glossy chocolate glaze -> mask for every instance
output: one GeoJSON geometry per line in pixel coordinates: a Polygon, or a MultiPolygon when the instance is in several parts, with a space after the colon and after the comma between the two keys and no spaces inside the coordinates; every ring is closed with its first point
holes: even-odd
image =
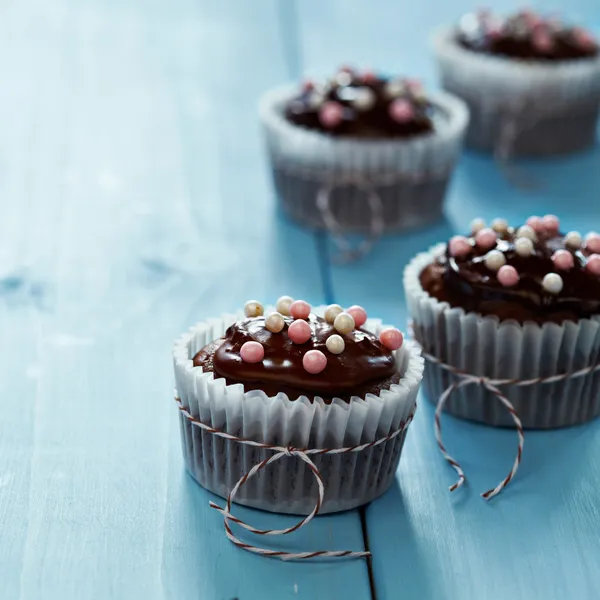
{"type": "Polygon", "coordinates": [[[511,228],[499,241],[496,249],[502,251],[506,258],[506,264],[514,266],[520,275],[520,282],[515,287],[504,287],[497,281],[496,273],[485,267],[484,258],[487,252],[476,248],[465,258],[450,257],[448,251],[423,270],[420,276],[421,285],[430,295],[455,307],[484,315],[496,315],[502,320],[514,319],[519,322],[533,321],[538,323],[551,322],[561,323],[567,320],[574,321],[600,314],[600,278],[584,270],[585,258],[589,253],[584,249],[573,251],[565,246],[562,234],[538,234],[538,240],[534,245],[534,254],[527,257],[519,256],[515,251],[514,243],[516,236],[511,228]],[[550,257],[557,249],[566,249],[573,253],[575,264],[574,268],[568,271],[557,270],[550,257]],[[556,295],[546,292],[542,286],[543,277],[550,272],[558,273],[564,281],[563,291],[556,295]]]}
{"type": "Polygon", "coordinates": [[[407,80],[398,79],[397,82],[404,82],[404,88],[401,93],[392,97],[385,89],[389,79],[373,76],[366,79],[360,73],[349,70],[343,70],[331,81],[306,85],[299,94],[286,107],[286,118],[297,125],[316,130],[335,136],[341,136],[365,138],[395,138],[410,137],[434,131],[434,121],[435,107],[426,98],[418,85],[407,80]],[[344,114],[342,122],[333,128],[324,127],[319,118],[319,108],[325,101],[336,101],[344,107],[344,114]],[[414,117],[406,123],[397,123],[389,114],[390,104],[397,99],[405,99],[410,103],[414,111],[414,117]],[[371,108],[367,110],[360,110],[354,106],[353,101],[364,89],[370,90],[375,100],[371,108]],[[318,96],[321,100],[317,105],[314,101],[318,96]]]}
{"type": "Polygon", "coordinates": [[[361,329],[343,336],[346,346],[341,354],[335,355],[328,351],[325,344],[327,338],[337,331],[323,319],[311,314],[308,320],[312,330],[312,337],[304,344],[293,344],[286,333],[292,319],[288,317],[284,329],[278,333],[272,333],[265,328],[265,317],[255,317],[236,322],[228,329],[224,337],[203,348],[194,358],[194,365],[225,379],[228,385],[242,383],[246,391],[261,390],[271,397],[283,391],[292,400],[304,395],[312,400],[316,395],[329,402],[334,397],[349,401],[352,396],[364,397],[368,393],[378,394],[400,379],[393,353],[382,345],[375,336],[361,329]],[[320,350],[326,355],[328,363],[324,371],[316,375],[308,374],[302,366],[302,356],[310,349],[320,350]],[[239,353],[242,345],[249,341],[258,341],[264,346],[265,354],[263,362],[251,364],[242,361],[239,353]]]}
{"type": "Polygon", "coordinates": [[[569,26],[554,19],[545,18],[530,11],[522,11],[506,18],[499,18],[485,11],[470,13],[462,18],[457,29],[457,39],[462,46],[473,51],[498,55],[519,59],[554,61],[571,60],[597,56],[599,51],[598,45],[589,33],[578,27],[569,26]]]}

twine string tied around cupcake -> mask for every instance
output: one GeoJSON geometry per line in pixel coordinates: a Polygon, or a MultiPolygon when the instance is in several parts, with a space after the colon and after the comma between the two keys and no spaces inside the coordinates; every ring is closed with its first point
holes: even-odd
{"type": "Polygon", "coordinates": [[[384,232],[383,203],[380,195],[373,184],[368,179],[354,174],[342,176],[321,186],[317,194],[316,203],[324,223],[339,249],[341,254],[334,260],[342,265],[358,259],[368,254],[384,232]],[[344,228],[334,213],[331,206],[331,196],[334,189],[342,186],[352,186],[363,192],[365,201],[370,211],[370,218],[368,231],[364,237],[355,248],[344,234],[344,228]]]}
{"type": "Polygon", "coordinates": [[[441,180],[448,176],[447,171],[443,170],[439,172],[429,171],[420,171],[401,173],[375,173],[367,177],[356,173],[331,174],[323,179],[323,182],[317,193],[316,204],[324,224],[340,250],[340,254],[334,260],[339,264],[346,264],[361,258],[369,253],[384,233],[385,227],[384,204],[377,186],[392,186],[403,182],[414,185],[439,178],[441,180]],[[351,186],[364,193],[362,197],[369,209],[370,216],[366,237],[355,246],[349,240],[347,234],[352,227],[348,228],[332,209],[332,193],[335,189],[344,186],[351,186]]]}
{"type": "MultiPolygon", "coordinates": [[[[543,95],[527,96],[509,99],[503,106],[500,130],[493,151],[494,157],[505,176],[510,183],[518,188],[526,190],[538,189],[543,186],[538,179],[533,177],[513,162],[519,139],[545,119],[561,115],[564,108],[568,106],[563,102],[550,99],[551,93],[543,95]]],[[[585,110],[589,108],[588,103],[580,103],[581,108],[585,110]]]]}
{"type": "MultiPolygon", "coordinates": [[[[456,379],[441,395],[436,406],[434,424],[435,435],[438,446],[442,454],[458,475],[458,480],[449,488],[451,492],[462,486],[466,480],[465,474],[459,463],[449,454],[444,445],[442,439],[441,416],[446,402],[456,390],[469,385],[479,385],[485,388],[502,403],[510,414],[516,428],[518,437],[518,444],[517,453],[512,467],[509,473],[497,486],[480,494],[487,501],[498,494],[509,484],[516,474],[522,459],[524,443],[524,431],[522,423],[515,408],[507,397],[499,388],[512,386],[525,387],[555,383],[587,376],[600,370],[600,364],[591,365],[577,370],[544,377],[539,377],[521,380],[516,378],[495,379],[468,373],[448,364],[426,351],[421,343],[416,340],[421,345],[423,359],[451,373],[456,379]]],[[[412,337],[415,339],[414,328],[411,324],[412,337]]]]}
{"type": "Polygon", "coordinates": [[[525,111],[530,103],[524,99],[517,99],[508,103],[503,115],[500,131],[493,151],[494,157],[507,180],[516,187],[526,190],[538,188],[540,184],[515,164],[513,160],[518,139],[528,130],[540,121],[542,117],[534,118],[525,111]],[[529,121],[524,120],[525,115],[529,115],[529,121]]]}
{"type": "Polygon", "coordinates": [[[369,551],[327,550],[293,553],[259,547],[241,541],[233,532],[230,526],[230,521],[255,534],[269,536],[290,534],[308,524],[319,512],[323,503],[325,494],[325,482],[318,468],[310,456],[346,454],[363,451],[391,441],[407,429],[414,416],[414,410],[393,432],[375,441],[342,448],[300,449],[290,446],[279,446],[240,437],[209,426],[192,415],[185,407],[177,394],[175,400],[182,415],[194,426],[212,435],[237,443],[270,451],[274,454],[255,465],[239,479],[227,496],[225,508],[211,501],[209,505],[223,515],[225,532],[228,539],[239,548],[257,554],[286,561],[293,560],[304,560],[318,558],[364,558],[372,556],[369,551]],[[231,514],[232,503],[236,495],[246,482],[262,470],[283,458],[295,458],[305,462],[317,482],[318,494],[313,511],[289,528],[268,530],[258,529],[231,514]]]}
{"type": "Polygon", "coordinates": [[[315,201],[322,223],[333,239],[340,252],[332,260],[339,264],[346,264],[357,260],[368,254],[382,236],[386,228],[386,219],[380,187],[397,185],[401,183],[417,185],[431,181],[442,181],[449,177],[450,166],[437,170],[431,169],[414,171],[398,172],[381,171],[368,174],[362,174],[356,171],[338,172],[334,170],[292,167],[281,164],[277,167],[287,174],[318,184],[315,201]],[[342,187],[354,187],[359,193],[355,197],[366,203],[370,215],[365,221],[349,225],[344,219],[344,204],[334,208],[333,191],[342,187]],[[354,232],[366,236],[356,244],[350,240],[348,235],[354,232]]]}

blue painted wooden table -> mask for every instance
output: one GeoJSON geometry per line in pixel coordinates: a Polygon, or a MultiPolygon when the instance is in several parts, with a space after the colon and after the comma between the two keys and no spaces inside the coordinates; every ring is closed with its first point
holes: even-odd
{"type": "MultiPolygon", "coordinates": [[[[325,238],[297,228],[276,215],[255,113],[256,101],[263,90],[307,72],[327,73],[344,61],[423,77],[431,86],[436,82],[425,38],[430,29],[470,8],[470,2],[318,1],[103,0],[24,0],[0,6],[0,365],[0,598],[8,600],[164,599],[253,600],[300,598],[315,600],[417,599],[592,598],[599,597],[600,423],[560,431],[527,434],[525,457],[517,478],[506,492],[488,505],[477,494],[509,470],[516,443],[515,432],[495,430],[446,418],[445,439],[471,477],[469,486],[451,496],[446,490],[454,475],[439,456],[432,434],[433,409],[422,401],[393,489],[366,509],[317,519],[307,528],[273,545],[293,550],[371,548],[373,562],[280,563],[236,550],[224,537],[221,518],[207,506],[212,497],[185,475],[180,454],[170,359],[171,342],[193,322],[238,307],[251,296],[270,302],[285,292],[314,302],[360,303],[389,322],[403,326],[407,317],[401,289],[401,268],[414,253],[461,230],[472,217],[522,219],[532,213],[557,212],[568,229],[599,228],[600,151],[525,166],[544,186],[528,193],[511,188],[488,157],[465,154],[450,190],[445,220],[430,229],[383,240],[365,260],[347,267],[330,267],[331,246],[325,238]]],[[[258,525],[282,528],[294,519],[240,508],[240,515],[258,525]]],[[[563,3],[570,12],[600,24],[596,0],[563,3]]],[[[508,10],[520,2],[495,2],[508,10]]]]}

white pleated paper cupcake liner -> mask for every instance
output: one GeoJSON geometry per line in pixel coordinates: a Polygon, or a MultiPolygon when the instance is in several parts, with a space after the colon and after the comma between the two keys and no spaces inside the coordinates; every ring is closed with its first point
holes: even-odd
{"type": "MultiPolygon", "coordinates": [[[[453,308],[431,296],[422,288],[419,277],[422,270],[444,251],[446,245],[439,245],[424,253],[417,255],[407,266],[404,273],[404,288],[417,339],[423,343],[425,350],[445,363],[470,374],[495,379],[530,379],[566,373],[597,364],[600,360],[600,316],[575,322],[537,324],[530,321],[522,325],[512,320],[502,321],[492,316],[483,316],[457,308],[453,308]]],[[[600,414],[600,373],[596,372],[589,375],[560,382],[527,387],[507,386],[501,388],[513,405],[525,428],[557,428],[591,420],[600,414]]],[[[469,385],[457,389],[446,402],[446,410],[459,417],[497,426],[514,426],[511,416],[501,403],[481,386],[469,385]]],[[[436,404],[443,391],[456,381],[455,376],[435,364],[428,363],[425,370],[424,391],[430,401],[436,404]]]]}
{"type": "Polygon", "coordinates": [[[476,52],[463,48],[456,40],[455,27],[443,27],[433,33],[432,41],[444,89],[462,98],[469,106],[471,117],[466,137],[467,146],[488,151],[497,149],[508,128],[515,127],[517,134],[510,150],[514,155],[547,155],[565,153],[583,149],[594,144],[600,99],[600,57],[549,63],[513,59],[476,52]]]}
{"type": "Polygon", "coordinates": [[[396,230],[422,225],[440,217],[447,184],[460,153],[468,119],[468,110],[463,101],[444,92],[431,95],[431,101],[437,106],[439,115],[435,132],[402,140],[367,140],[335,137],[291,123],[285,117],[285,107],[298,91],[295,87],[288,86],[268,91],[260,100],[259,113],[265,134],[275,188],[283,209],[291,218],[309,227],[320,228],[325,226],[322,214],[317,205],[317,195],[324,186],[332,185],[330,201],[335,218],[345,230],[364,231],[369,229],[373,216],[366,200],[366,189],[373,190],[380,196],[385,230],[396,230]]]}
{"type": "MultiPolygon", "coordinates": [[[[204,346],[223,335],[234,321],[244,317],[242,312],[199,323],[175,343],[174,364],[177,394],[184,408],[203,423],[236,436],[269,444],[302,448],[339,448],[375,441],[397,430],[414,410],[424,367],[418,347],[408,341],[395,353],[398,369],[403,374],[400,383],[377,395],[369,394],[363,399],[355,396],[348,403],[336,398],[328,405],[318,398],[311,402],[305,396],[292,401],[283,393],[271,398],[261,391],[245,392],[242,384],[227,386],[224,381],[193,366],[193,357],[204,346]]],[[[320,513],[337,512],[365,504],[385,492],[394,478],[407,430],[382,445],[356,453],[312,457],[326,484],[325,499],[320,513]]],[[[203,487],[225,498],[238,480],[256,464],[271,456],[272,452],[219,438],[196,427],[182,414],[180,418],[183,454],[188,471],[203,487]]],[[[274,512],[308,514],[314,507],[318,495],[314,477],[303,461],[287,457],[270,466],[246,483],[235,496],[235,502],[274,512]]],[[[377,334],[382,328],[381,321],[369,320],[364,327],[377,334]]],[[[324,306],[313,310],[322,316],[324,306]]]]}

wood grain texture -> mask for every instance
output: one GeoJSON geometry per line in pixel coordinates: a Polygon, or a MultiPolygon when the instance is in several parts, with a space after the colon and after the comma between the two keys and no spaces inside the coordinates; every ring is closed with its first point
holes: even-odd
{"type": "MultiPolygon", "coordinates": [[[[260,92],[306,71],[326,73],[344,61],[434,78],[425,40],[427,30],[471,7],[470,2],[397,3],[389,0],[316,2],[181,0],[177,2],[120,0],[27,0],[0,5],[0,132],[0,357],[3,367],[0,389],[0,597],[10,600],[162,599],[253,600],[296,598],[365,600],[371,597],[366,563],[282,564],[238,551],[224,539],[221,519],[207,507],[210,496],[185,475],[180,454],[169,351],[174,338],[196,320],[235,308],[251,296],[267,301],[285,292],[312,301],[360,302],[387,320],[401,324],[406,318],[401,289],[401,266],[417,251],[457,231],[473,216],[523,218],[533,212],[559,212],[569,228],[589,229],[600,220],[591,191],[599,187],[598,151],[556,162],[525,165],[545,186],[529,194],[512,189],[487,158],[468,154],[460,165],[449,197],[446,219],[431,229],[384,240],[365,261],[344,269],[326,266],[326,240],[282,221],[276,215],[254,108],[260,92]]],[[[366,510],[377,598],[407,598],[589,598],[598,596],[598,425],[527,436],[525,458],[517,479],[507,492],[488,506],[476,495],[509,469],[516,442],[513,431],[496,431],[447,418],[445,439],[471,476],[470,487],[452,496],[445,491],[453,476],[435,449],[432,433],[433,409],[422,401],[398,475],[398,485],[366,510]]],[[[359,516],[354,512],[316,519],[307,530],[274,543],[288,549],[363,548],[359,516]]],[[[240,515],[259,526],[286,527],[292,519],[240,508],[240,515]]],[[[569,11],[599,22],[594,0],[569,3],[569,11]]],[[[506,8],[520,5],[512,1],[491,3],[506,8]]]]}
{"type": "MultiPolygon", "coordinates": [[[[0,316],[2,377],[0,381],[0,596],[6,600],[202,598],[208,600],[307,598],[329,600],[341,588],[346,598],[364,600],[370,596],[366,564],[280,564],[236,550],[224,537],[221,518],[207,506],[211,497],[185,474],[180,454],[170,352],[174,338],[197,320],[239,307],[249,296],[269,301],[286,292],[315,303],[324,301],[314,236],[280,221],[275,214],[255,112],[259,93],[288,77],[277,2],[136,2],[60,0],[52,3],[30,0],[1,7],[0,100],[0,197],[0,316]]],[[[357,512],[317,519],[304,531],[273,544],[293,550],[364,547],[357,512]]],[[[244,509],[239,514],[256,524],[276,528],[290,525],[292,519],[244,509]]]]}
{"type": "MultiPolygon", "coordinates": [[[[493,486],[510,470],[518,442],[514,430],[497,430],[444,417],[444,440],[451,453],[460,460],[469,478],[468,487],[451,494],[446,490],[456,476],[439,454],[433,435],[433,407],[421,398],[419,411],[410,431],[397,478],[397,486],[368,507],[366,515],[369,544],[374,556],[373,573],[378,600],[435,598],[470,600],[593,598],[600,596],[598,521],[600,516],[600,426],[599,422],[557,432],[526,432],[524,460],[515,481],[503,494],[486,504],[478,493],[493,486]]],[[[499,216],[518,222],[533,214],[557,213],[562,217],[564,229],[590,230],[600,228],[598,200],[600,149],[583,154],[545,162],[529,161],[519,165],[542,186],[529,192],[513,189],[488,157],[466,152],[459,166],[448,197],[445,219],[429,229],[384,239],[366,259],[350,266],[329,268],[334,298],[343,305],[359,303],[391,323],[404,326],[407,316],[402,289],[402,268],[416,253],[463,230],[470,219],[479,216],[489,220],[499,216]]],[[[322,3],[310,0],[301,4],[300,23],[306,69],[324,74],[343,62],[376,66],[395,72],[423,75],[426,82],[436,82],[423,33],[473,7],[471,2],[396,3],[383,0],[356,3],[350,12],[345,2],[322,3]]],[[[594,25],[600,25],[596,2],[583,0],[575,4],[562,2],[563,9],[594,25]]],[[[521,5],[517,2],[488,2],[502,9],[521,5]]]]}

